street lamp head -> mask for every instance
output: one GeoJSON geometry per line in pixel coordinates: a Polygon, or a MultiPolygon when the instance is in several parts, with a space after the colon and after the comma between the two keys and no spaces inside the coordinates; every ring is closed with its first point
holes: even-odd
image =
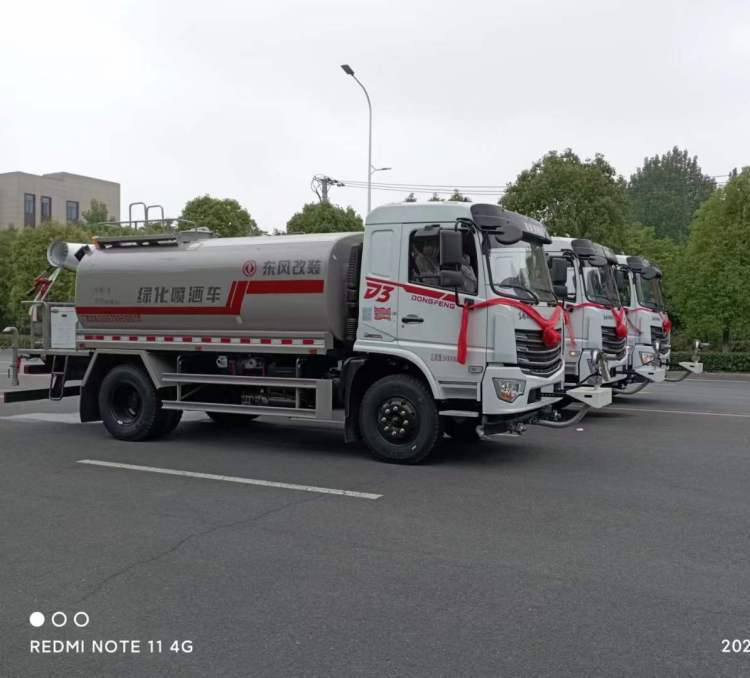
{"type": "Polygon", "coordinates": [[[353,76],[354,72],[352,68],[347,64],[342,64],[344,65],[341,65],[342,70],[348,75],[353,76]]]}

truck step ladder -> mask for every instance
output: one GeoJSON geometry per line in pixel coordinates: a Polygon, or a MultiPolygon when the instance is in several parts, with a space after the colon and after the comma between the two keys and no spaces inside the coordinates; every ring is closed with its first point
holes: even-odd
{"type": "Polygon", "coordinates": [[[61,401],[65,395],[65,385],[68,374],[68,360],[69,356],[65,355],[53,355],[50,375],[49,400],[54,401],[61,401]],[[59,362],[62,361],[62,370],[60,370],[59,362]]]}

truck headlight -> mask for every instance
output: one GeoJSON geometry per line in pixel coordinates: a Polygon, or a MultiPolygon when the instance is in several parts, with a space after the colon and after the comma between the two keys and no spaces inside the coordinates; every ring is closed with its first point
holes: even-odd
{"type": "Polygon", "coordinates": [[[504,402],[513,403],[518,397],[524,393],[525,389],[525,380],[497,378],[493,378],[494,387],[498,398],[504,402]]]}
{"type": "Polygon", "coordinates": [[[642,352],[640,355],[641,355],[641,360],[642,364],[647,365],[651,364],[654,362],[655,358],[655,354],[653,353],[642,352]]]}

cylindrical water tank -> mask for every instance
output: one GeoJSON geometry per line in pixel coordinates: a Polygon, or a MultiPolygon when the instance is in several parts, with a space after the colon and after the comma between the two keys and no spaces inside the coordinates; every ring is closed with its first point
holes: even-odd
{"type": "Polygon", "coordinates": [[[76,290],[76,310],[83,329],[118,330],[141,334],[150,332],[162,333],[174,331],[208,334],[215,331],[258,332],[327,332],[342,340],[348,315],[346,283],[352,249],[362,242],[362,234],[352,233],[204,239],[188,242],[178,240],[170,244],[100,246],[82,259],[77,269],[76,290]]]}

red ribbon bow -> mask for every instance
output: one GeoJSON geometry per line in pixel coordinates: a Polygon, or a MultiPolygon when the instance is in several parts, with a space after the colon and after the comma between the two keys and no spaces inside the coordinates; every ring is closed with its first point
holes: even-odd
{"type": "Polygon", "coordinates": [[[665,334],[669,334],[672,328],[672,322],[669,318],[667,313],[659,313],[662,320],[662,327],[665,334]]]}
{"type": "Polygon", "coordinates": [[[561,338],[560,332],[556,328],[557,322],[563,310],[561,306],[557,306],[555,310],[548,320],[531,306],[522,302],[508,298],[495,298],[469,305],[463,305],[457,348],[457,362],[465,365],[468,348],[468,325],[469,315],[471,311],[497,305],[511,306],[520,310],[537,323],[542,330],[542,337],[544,345],[551,348],[559,345],[561,338]]]}
{"type": "Polygon", "coordinates": [[[628,334],[627,326],[625,320],[626,316],[626,312],[624,308],[619,309],[619,311],[613,307],[612,309],[612,313],[615,320],[615,333],[618,338],[625,338],[628,334]]]}

